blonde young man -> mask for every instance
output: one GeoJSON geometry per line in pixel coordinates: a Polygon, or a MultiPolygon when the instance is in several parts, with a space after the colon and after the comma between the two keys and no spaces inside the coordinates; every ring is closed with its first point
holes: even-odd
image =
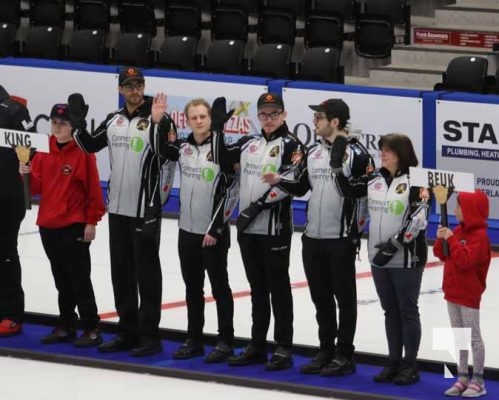
{"type": "Polygon", "coordinates": [[[233,343],[234,339],[233,316],[234,305],[227,272],[227,256],[230,245],[230,233],[229,220],[238,199],[239,180],[235,176],[233,169],[225,169],[213,162],[212,130],[223,130],[223,123],[231,116],[224,114],[223,121],[216,121],[212,114],[212,107],[203,99],[194,99],[187,103],[185,110],[188,125],[192,131],[185,139],[177,139],[173,133],[169,138],[168,158],[179,163],[181,175],[180,192],[180,209],[178,247],[182,275],[186,288],[186,298],[188,319],[187,340],[172,356],[176,359],[185,359],[204,355],[203,337],[204,317],[204,287],[205,271],[207,272],[217,307],[218,331],[217,345],[205,358],[205,362],[212,363],[221,362],[233,354],[233,343]]]}

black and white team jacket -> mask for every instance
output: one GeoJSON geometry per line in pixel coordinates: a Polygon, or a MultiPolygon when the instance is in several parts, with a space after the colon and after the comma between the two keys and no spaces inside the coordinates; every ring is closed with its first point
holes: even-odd
{"type": "Polygon", "coordinates": [[[165,114],[159,124],[152,123],[151,118],[152,98],[146,97],[144,103],[130,116],[124,107],[108,115],[95,131],[90,133],[86,130],[74,129],[74,138],[79,147],[86,152],[96,152],[107,146],[109,151],[111,167],[111,173],[108,184],[108,212],[129,217],[143,217],[146,205],[159,210],[161,205],[165,203],[170,192],[174,177],[175,163],[170,161],[166,158],[167,144],[165,139],[169,131],[176,131],[176,127],[169,115],[165,114]]]}
{"type": "Polygon", "coordinates": [[[368,251],[370,264],[382,244],[392,239],[400,248],[383,268],[403,268],[424,266],[427,260],[426,230],[429,210],[431,202],[431,196],[428,189],[411,186],[409,174],[400,172],[391,177],[387,169],[381,168],[371,175],[368,184],[369,232],[368,251]]]}
{"type": "Polygon", "coordinates": [[[233,169],[223,170],[220,165],[213,162],[212,137],[208,137],[202,144],[196,144],[192,133],[185,139],[178,139],[168,145],[167,157],[171,160],[179,162],[181,176],[180,193],[180,207],[179,228],[188,232],[198,234],[204,234],[208,233],[218,239],[223,233],[234,209],[237,204],[239,192],[239,180],[233,169]]]}
{"type": "Polygon", "coordinates": [[[291,180],[285,176],[278,185],[282,189],[297,196],[302,196],[311,190],[307,208],[307,221],[305,233],[308,237],[316,239],[335,239],[349,236],[356,240],[362,232],[366,219],[367,174],[374,163],[366,148],[361,144],[356,136],[350,135],[346,137],[347,143],[343,160],[342,173],[333,173],[330,165],[331,151],[332,145],[326,140],[320,138],[308,148],[306,160],[297,179],[291,180]]]}
{"type": "Polygon", "coordinates": [[[216,155],[222,165],[226,163],[240,165],[240,194],[239,209],[244,210],[252,203],[258,203],[262,205],[262,210],[243,232],[250,234],[258,234],[276,236],[293,232],[293,227],[291,203],[292,199],[289,193],[276,186],[272,186],[261,181],[262,173],[273,172],[295,179],[299,172],[299,165],[303,162],[304,152],[303,146],[299,139],[290,132],[285,123],[267,138],[264,134],[244,137],[235,144],[220,147],[223,140],[219,140],[223,135],[217,135],[217,145],[213,146],[221,153],[216,155]]]}

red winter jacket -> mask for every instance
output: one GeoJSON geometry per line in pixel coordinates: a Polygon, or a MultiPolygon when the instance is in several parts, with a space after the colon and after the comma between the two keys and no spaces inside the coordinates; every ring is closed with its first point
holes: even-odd
{"type": "Polygon", "coordinates": [[[444,296],[447,301],[472,308],[479,309],[482,294],[486,287],[486,279],[491,257],[491,252],[489,238],[487,234],[487,221],[489,210],[488,198],[483,192],[477,190],[473,192],[459,192],[459,202],[464,220],[453,230],[454,235],[447,240],[449,245],[449,257],[444,257],[442,247],[442,239],[436,239],[433,250],[434,255],[445,262],[444,267],[443,286],[444,296]]]}
{"type": "Polygon", "coordinates": [[[31,165],[31,195],[41,194],[37,225],[47,228],[59,228],[68,226],[75,223],[82,223],[96,225],[105,213],[105,208],[94,154],[85,154],[72,140],[61,149],[58,148],[55,136],[49,138],[50,153],[36,153],[31,165]]]}

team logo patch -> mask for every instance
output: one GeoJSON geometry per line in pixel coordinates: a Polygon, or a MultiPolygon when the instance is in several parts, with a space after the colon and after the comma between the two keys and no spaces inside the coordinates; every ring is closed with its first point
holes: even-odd
{"type": "Polygon", "coordinates": [[[404,211],[405,210],[404,205],[401,201],[397,200],[390,202],[389,207],[388,207],[391,214],[396,215],[401,215],[404,211]]]}
{"type": "Polygon", "coordinates": [[[381,182],[377,182],[376,184],[375,182],[374,189],[379,190],[383,188],[383,183],[381,182]]]}
{"type": "Polygon", "coordinates": [[[149,126],[149,120],[147,119],[141,119],[137,122],[137,126],[136,126],[138,130],[142,131],[146,130],[149,126]]]}
{"type": "Polygon", "coordinates": [[[206,160],[210,162],[214,161],[213,160],[212,151],[209,151],[206,156],[206,160]]]}
{"type": "Polygon", "coordinates": [[[70,165],[66,164],[62,166],[60,170],[63,176],[69,176],[70,175],[72,171],[72,167],[70,165]]]}
{"type": "Polygon", "coordinates": [[[144,150],[145,144],[142,138],[137,136],[135,136],[131,138],[130,143],[130,149],[134,151],[135,152],[139,153],[144,150]]]}
{"type": "Polygon", "coordinates": [[[276,173],[277,171],[277,169],[275,165],[271,164],[267,164],[263,166],[262,170],[262,174],[271,173],[276,173]]]}
{"type": "Polygon", "coordinates": [[[120,117],[117,118],[116,123],[118,125],[123,125],[124,121],[124,118],[120,116],[120,117]]]}
{"type": "Polygon", "coordinates": [[[322,157],[322,151],[323,150],[319,149],[318,150],[314,152],[313,157],[315,159],[321,159],[322,157]]]}
{"type": "Polygon", "coordinates": [[[277,157],[279,155],[280,149],[279,151],[279,146],[275,146],[270,150],[269,155],[271,157],[277,157]]]}
{"type": "Polygon", "coordinates": [[[189,156],[190,156],[194,153],[193,152],[191,148],[186,146],[183,151],[184,155],[189,156]]]}
{"type": "Polygon", "coordinates": [[[258,149],[258,146],[255,144],[253,144],[249,146],[249,153],[256,153],[258,149]]]}
{"type": "Polygon", "coordinates": [[[291,158],[291,162],[294,164],[298,164],[302,162],[303,158],[303,152],[300,150],[295,150],[292,154],[291,158]]]}
{"type": "Polygon", "coordinates": [[[208,182],[210,182],[214,180],[215,174],[214,170],[210,168],[203,168],[201,172],[201,175],[202,179],[208,182]]]}
{"type": "Polygon", "coordinates": [[[407,184],[405,183],[401,183],[396,186],[395,191],[398,194],[403,194],[407,189],[407,184]]]}

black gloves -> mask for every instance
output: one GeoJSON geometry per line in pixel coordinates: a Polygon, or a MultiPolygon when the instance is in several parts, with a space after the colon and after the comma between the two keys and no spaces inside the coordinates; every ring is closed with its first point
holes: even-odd
{"type": "Polygon", "coordinates": [[[341,172],[342,168],[345,152],[347,144],[347,140],[345,136],[339,134],[334,140],[331,150],[330,165],[332,169],[332,172],[341,172]]]}
{"type": "Polygon", "coordinates": [[[79,93],[72,93],[68,98],[68,110],[70,122],[73,129],[86,129],[86,121],[85,119],[88,112],[88,105],[86,105],[83,96],[79,93]]]}
{"type": "Polygon", "coordinates": [[[397,251],[403,247],[396,239],[393,238],[388,241],[384,243],[381,243],[376,246],[379,250],[375,255],[372,261],[372,265],[380,267],[385,266],[393,257],[397,251]]]}
{"type": "Polygon", "coordinates": [[[214,100],[212,105],[211,114],[211,126],[210,130],[217,132],[222,132],[224,125],[231,117],[235,110],[233,109],[229,110],[229,112],[226,112],[226,97],[219,97],[214,100]]]}
{"type": "Polygon", "coordinates": [[[241,211],[239,217],[237,218],[236,225],[238,232],[243,232],[261,211],[263,208],[263,204],[260,202],[252,202],[245,210],[241,211]]]}

